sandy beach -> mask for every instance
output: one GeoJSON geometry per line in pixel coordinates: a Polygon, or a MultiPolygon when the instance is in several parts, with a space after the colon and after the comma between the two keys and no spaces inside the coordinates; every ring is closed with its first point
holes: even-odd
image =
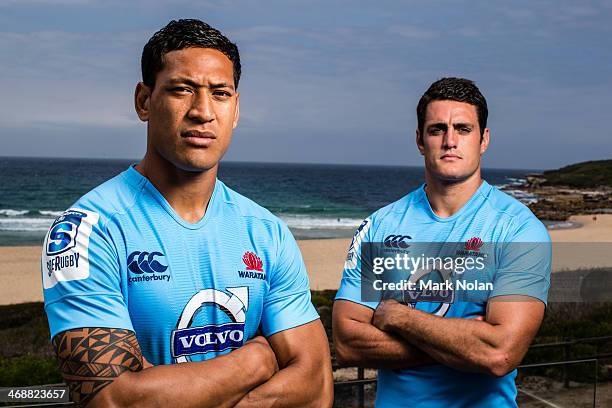
{"type": "MultiPolygon", "coordinates": [[[[612,249],[612,214],[597,215],[595,221],[592,215],[572,216],[569,221],[581,224],[579,228],[548,231],[555,245],[553,247],[553,271],[591,267],[612,266],[609,254],[612,249]]],[[[42,295],[40,271],[40,248],[35,246],[26,247],[0,247],[0,304],[10,304],[35,301],[42,301],[42,295]]],[[[341,276],[344,260],[351,239],[335,239],[305,240],[298,242],[308,270],[312,289],[337,289],[341,276]]]]}

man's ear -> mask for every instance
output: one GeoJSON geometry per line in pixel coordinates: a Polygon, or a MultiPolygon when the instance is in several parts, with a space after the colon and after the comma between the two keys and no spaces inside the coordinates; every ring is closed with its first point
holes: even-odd
{"type": "Polygon", "coordinates": [[[149,87],[142,82],[139,82],[136,87],[134,100],[135,104],[135,109],[137,114],[141,121],[145,122],[149,120],[149,115],[150,99],[152,91],[149,87]]]}
{"type": "Polygon", "coordinates": [[[484,132],[483,133],[481,142],[480,147],[480,155],[484,154],[488,147],[490,140],[490,133],[489,128],[485,128],[484,132]]]}
{"type": "Polygon", "coordinates": [[[419,129],[416,129],[416,144],[419,151],[421,155],[424,155],[424,148],[423,139],[419,129]]]}
{"type": "Polygon", "coordinates": [[[238,93],[236,93],[236,105],[233,123],[232,126],[232,127],[234,130],[237,126],[239,121],[240,115],[240,94],[238,93]]]}

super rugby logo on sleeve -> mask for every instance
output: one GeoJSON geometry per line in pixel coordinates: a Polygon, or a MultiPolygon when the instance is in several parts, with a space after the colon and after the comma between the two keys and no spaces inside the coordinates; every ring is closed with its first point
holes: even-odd
{"type": "Polygon", "coordinates": [[[89,277],[89,257],[88,252],[90,235],[93,227],[98,221],[99,217],[97,213],[81,209],[71,208],[58,217],[51,226],[45,239],[44,244],[41,268],[43,272],[43,287],[47,289],[51,288],[61,281],[67,281],[83,279],[89,277]]]}
{"type": "Polygon", "coordinates": [[[176,329],[172,331],[171,340],[171,354],[177,363],[189,362],[189,355],[223,351],[242,347],[244,339],[244,330],[248,305],[248,287],[227,288],[227,292],[215,289],[204,289],[195,294],[188,302],[181,314],[176,329]],[[213,305],[219,307],[227,316],[232,321],[224,324],[215,324],[196,327],[190,327],[197,313],[206,305],[213,305]]]}
{"type": "Polygon", "coordinates": [[[371,225],[369,218],[366,218],[357,229],[355,233],[348,251],[346,261],[344,267],[346,269],[355,269],[357,266],[357,259],[358,253],[361,249],[361,243],[371,225]]]}

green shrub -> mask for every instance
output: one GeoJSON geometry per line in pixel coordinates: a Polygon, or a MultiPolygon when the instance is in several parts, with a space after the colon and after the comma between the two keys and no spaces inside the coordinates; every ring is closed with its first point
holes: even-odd
{"type": "Polygon", "coordinates": [[[59,383],[63,381],[55,358],[29,354],[18,357],[10,358],[0,358],[0,387],[37,385],[59,383]]]}

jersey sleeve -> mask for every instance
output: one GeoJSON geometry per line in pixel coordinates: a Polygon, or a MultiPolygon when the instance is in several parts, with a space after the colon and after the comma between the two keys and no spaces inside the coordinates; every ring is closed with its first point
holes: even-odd
{"type": "Polygon", "coordinates": [[[319,316],[311,302],[309,281],[305,266],[299,249],[291,233],[286,226],[282,224],[281,229],[278,255],[272,272],[270,276],[270,289],[264,301],[261,325],[263,334],[268,337],[278,332],[296,327],[317,320],[319,316]]]}
{"type": "Polygon", "coordinates": [[[362,284],[368,280],[363,277],[362,272],[365,261],[362,258],[362,245],[366,242],[371,242],[370,233],[372,222],[371,218],[366,218],[357,229],[350,245],[345,263],[342,277],[339,289],[336,295],[336,299],[348,300],[365,306],[374,309],[376,308],[379,302],[372,299],[364,299],[362,288],[362,284]]]}
{"type": "Polygon", "coordinates": [[[550,284],[550,279],[552,259],[552,249],[549,235],[544,225],[534,217],[532,217],[521,224],[517,230],[509,240],[501,245],[497,270],[493,282],[493,290],[490,297],[509,295],[526,295],[541,300],[545,305],[547,301],[548,291],[550,284]]]}
{"type": "Polygon", "coordinates": [[[134,331],[128,312],[126,301],[121,289],[121,278],[118,257],[110,235],[103,224],[99,213],[78,208],[71,208],[58,217],[49,229],[43,244],[41,266],[45,308],[49,322],[52,338],[58,333],[72,329],[86,327],[97,327],[120,328],[134,331]]]}

